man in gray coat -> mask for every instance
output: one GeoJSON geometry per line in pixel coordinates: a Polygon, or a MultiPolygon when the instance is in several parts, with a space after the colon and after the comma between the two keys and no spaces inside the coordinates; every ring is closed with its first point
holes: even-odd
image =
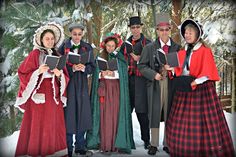
{"type": "MultiPolygon", "coordinates": [[[[151,155],[155,155],[158,150],[157,148],[159,145],[159,129],[160,125],[161,117],[162,116],[164,117],[164,121],[166,121],[168,113],[167,113],[171,105],[172,93],[171,81],[168,77],[168,72],[164,68],[164,64],[160,60],[159,53],[170,53],[178,51],[181,47],[173,41],[170,37],[171,27],[169,20],[169,15],[165,13],[157,15],[156,30],[159,37],[153,42],[144,47],[141,56],[138,66],[138,68],[145,78],[146,77],[148,80],[147,84],[148,104],[148,113],[151,131],[151,146],[149,147],[148,154],[151,155]],[[162,109],[164,114],[162,115],[162,109]]],[[[165,135],[164,137],[163,146],[164,144],[163,150],[169,153],[169,150],[166,144],[165,139],[165,135]]]]}

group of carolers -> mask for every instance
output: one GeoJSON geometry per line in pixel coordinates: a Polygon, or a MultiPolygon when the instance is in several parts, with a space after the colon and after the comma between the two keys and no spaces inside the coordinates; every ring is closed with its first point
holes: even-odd
{"type": "Polygon", "coordinates": [[[128,53],[127,42],[123,42],[119,34],[108,32],[100,44],[102,52],[94,59],[93,49],[90,44],[82,40],[84,33],[84,26],[77,23],[69,25],[70,38],[64,41],[64,32],[62,26],[53,22],[47,24],[37,29],[33,40],[34,48],[21,64],[18,70],[18,74],[20,81],[20,86],[15,106],[24,112],[18,141],[15,156],[45,156],[49,155],[56,156],[72,156],[74,147],[74,153],[82,155],[92,155],[91,150],[97,149],[108,155],[114,152],[130,154],[135,145],[133,138],[133,133],[131,113],[135,110],[140,127],[141,137],[144,143],[144,148],[148,150],[148,155],[154,155],[160,150],[159,141],[160,121],[165,120],[165,131],[163,143],[163,150],[171,156],[234,156],[235,154],[229,129],[215,89],[215,82],[220,80],[211,50],[201,39],[203,33],[202,26],[196,21],[188,19],[181,24],[180,33],[185,41],[183,49],[170,38],[171,26],[169,15],[165,13],[157,14],[156,27],[155,27],[158,38],[153,42],[145,37],[142,33],[143,24],[138,16],[129,17],[129,26],[132,35],[126,40],[133,45],[133,51],[128,53]],[[43,63],[46,55],[60,56],[71,52],[79,54],[89,53],[89,61],[85,64],[72,64],[68,62],[63,70],[54,69],[50,71],[48,66],[43,63]],[[175,67],[162,63],[159,58],[160,48],[166,53],[178,52],[179,66],[175,67]],[[99,57],[108,60],[117,59],[117,70],[100,70],[96,63],[99,57]],[[91,91],[88,85],[88,76],[92,76],[91,91]]]}

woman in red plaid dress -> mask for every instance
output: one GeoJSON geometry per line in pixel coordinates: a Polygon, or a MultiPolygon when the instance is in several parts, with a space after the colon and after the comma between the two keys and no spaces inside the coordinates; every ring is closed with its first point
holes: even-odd
{"type": "Polygon", "coordinates": [[[171,156],[179,156],[177,157],[192,156],[196,157],[205,156],[215,156],[219,157],[228,156],[235,156],[233,144],[227,123],[215,89],[215,81],[219,81],[219,77],[212,53],[211,49],[205,45],[201,38],[202,34],[203,34],[201,26],[195,20],[188,19],[183,22],[181,26],[181,34],[186,41],[185,49],[179,51],[178,54],[180,66],[176,68],[172,68],[166,65],[166,69],[171,70],[174,75],[173,80],[176,85],[178,85],[175,90],[176,90],[172,106],[166,127],[166,135],[167,143],[169,147],[171,156]]]}

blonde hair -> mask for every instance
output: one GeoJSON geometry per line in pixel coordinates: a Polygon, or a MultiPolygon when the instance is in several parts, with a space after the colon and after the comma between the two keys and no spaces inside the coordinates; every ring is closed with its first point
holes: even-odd
{"type": "Polygon", "coordinates": [[[184,27],[185,31],[187,30],[185,29],[193,29],[197,34],[197,38],[199,38],[200,32],[198,28],[194,25],[190,23],[188,24],[184,27]]]}
{"type": "MultiPolygon", "coordinates": [[[[204,47],[210,48],[209,43],[208,45],[205,41],[204,42],[202,38],[196,43],[201,42],[202,43],[204,47]]],[[[185,45],[182,45],[180,49],[180,50],[184,50],[185,49],[185,45]]],[[[195,45],[197,43],[192,44],[195,45]]]]}

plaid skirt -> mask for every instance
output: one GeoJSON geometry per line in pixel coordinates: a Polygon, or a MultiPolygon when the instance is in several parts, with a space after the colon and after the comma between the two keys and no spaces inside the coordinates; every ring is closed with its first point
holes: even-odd
{"type": "Polygon", "coordinates": [[[195,90],[190,92],[176,91],[173,101],[172,107],[166,124],[166,139],[170,152],[170,156],[183,157],[187,156],[190,157],[192,156],[197,157],[225,157],[223,156],[231,157],[235,156],[232,139],[230,133],[225,117],[216,92],[214,82],[208,81],[198,86],[195,90]]]}

